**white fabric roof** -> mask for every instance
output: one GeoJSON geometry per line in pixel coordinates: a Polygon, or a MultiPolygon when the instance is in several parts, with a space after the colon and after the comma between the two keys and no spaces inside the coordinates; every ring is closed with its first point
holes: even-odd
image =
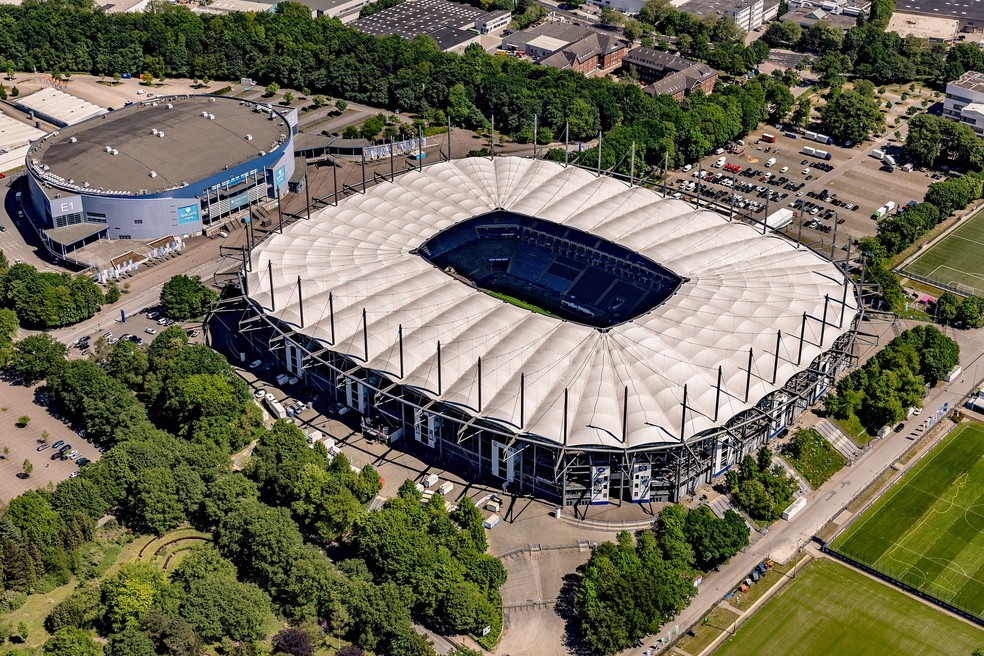
{"type": "Polygon", "coordinates": [[[777,380],[780,386],[847,331],[856,301],[849,292],[843,330],[837,328],[845,282],[838,268],[810,251],[775,236],[763,236],[751,227],[642,188],[551,162],[502,157],[494,159],[472,158],[435,165],[382,184],[294,224],[257,247],[248,286],[252,299],[266,309],[271,306],[268,263],[272,263],[276,311],[270,314],[299,328],[297,280],[301,277],[305,325],[300,331],[395,381],[518,431],[564,443],[563,390],[569,393],[567,446],[629,448],[681,440],[712,428],[749,407],[771,391],[778,331],[782,331],[777,380]],[[690,280],[661,305],[631,321],[603,330],[534,313],[497,299],[447,275],[411,251],[451,224],[499,208],[578,228],[631,248],[690,280]],[[714,421],[718,365],[724,368],[719,422],[714,421]],[[796,365],[804,311],[815,318],[806,320],[802,367],[796,365]],[[525,422],[520,426],[519,375],[525,374],[525,422]],[[328,293],[333,294],[336,343],[331,345],[328,293]],[[750,347],[753,351],[750,403],[744,402],[750,347]],[[436,342],[442,350],[442,393],[438,396],[436,342]],[[826,294],[830,297],[824,343],[819,345],[826,294]],[[400,378],[399,325],[404,331],[404,375],[400,378]],[[481,357],[483,408],[478,408],[478,361],[481,357]],[[367,315],[369,352],[365,358],[362,311],[367,315]],[[623,401],[627,385],[629,401],[623,442],[623,401]],[[686,425],[682,430],[684,384],[688,387],[686,425]]]}

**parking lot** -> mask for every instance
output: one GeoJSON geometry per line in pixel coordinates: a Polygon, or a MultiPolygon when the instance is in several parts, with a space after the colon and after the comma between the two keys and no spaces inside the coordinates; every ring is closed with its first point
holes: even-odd
{"type": "Polygon", "coordinates": [[[875,148],[888,152],[897,152],[896,144],[883,138],[847,148],[808,140],[801,135],[790,136],[773,128],[763,128],[751,134],[731,152],[712,154],[688,170],[686,166],[670,177],[667,193],[679,193],[684,197],[696,194],[699,182],[701,197],[727,207],[734,200],[736,214],[746,214],[757,222],[781,208],[793,209],[798,213],[786,231],[795,238],[799,230],[799,211],[803,213],[803,241],[818,245],[830,243],[836,227],[838,244],[845,244],[848,237],[857,238],[875,234],[878,225],[871,217],[875,210],[891,200],[900,208],[914,200],[921,201],[929,184],[935,180],[929,173],[917,171],[905,172],[898,168],[891,172],[884,170],[881,161],[869,156],[875,148]],[[831,155],[829,160],[805,154],[804,147],[823,150],[831,155]],[[763,132],[776,136],[774,144],[761,140],[763,132]],[[698,177],[701,171],[705,172],[703,180],[698,177]]]}
{"type": "Polygon", "coordinates": [[[190,343],[197,343],[203,340],[201,324],[193,321],[185,322],[178,322],[165,316],[159,306],[149,306],[132,315],[128,315],[125,321],[106,322],[105,326],[97,322],[95,331],[81,336],[70,344],[69,357],[87,357],[97,346],[99,340],[103,340],[106,346],[111,346],[121,340],[129,340],[140,346],[148,346],[159,332],[176,324],[187,332],[190,343]]]}
{"type": "Polygon", "coordinates": [[[94,462],[102,456],[96,447],[74,431],[72,426],[51,415],[36,397],[37,387],[25,387],[0,380],[0,396],[2,403],[0,410],[0,453],[3,457],[0,461],[0,502],[6,502],[30,489],[44,488],[50,483],[56,483],[67,478],[77,471],[82,457],[94,462]],[[76,459],[51,458],[58,453],[55,446],[60,440],[59,450],[69,444],[66,456],[73,451],[79,452],[76,459]],[[30,460],[34,468],[29,477],[23,477],[23,467],[25,460],[30,460]],[[26,427],[18,427],[17,422],[22,415],[31,418],[26,427]],[[49,446],[38,451],[46,431],[49,446]]]}

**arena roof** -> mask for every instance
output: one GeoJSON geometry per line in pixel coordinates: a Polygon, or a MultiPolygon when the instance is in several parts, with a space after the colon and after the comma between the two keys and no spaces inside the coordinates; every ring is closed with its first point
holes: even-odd
{"type": "Polygon", "coordinates": [[[290,135],[290,128],[281,116],[270,121],[266,111],[254,111],[258,106],[235,99],[215,98],[208,96],[180,96],[157,98],[126,107],[75,126],[59,130],[34,146],[28,157],[49,167],[47,173],[78,185],[88,182],[90,190],[114,191],[119,194],[143,195],[157,193],[199,181],[229,168],[243,164],[275,148],[282,135],[290,135]],[[106,153],[106,147],[111,147],[117,154],[106,153]],[[204,117],[202,112],[208,112],[215,120],[204,117]]]}
{"type": "Polygon", "coordinates": [[[252,300],[264,308],[271,306],[270,270],[276,310],[267,313],[391,380],[513,430],[579,448],[633,448],[676,442],[713,429],[783,385],[848,330],[857,304],[843,274],[827,260],[778,236],[764,236],[750,226],[644,189],[551,162],[502,157],[494,159],[472,158],[434,165],[350,198],[286,229],[257,247],[247,284],[252,300]],[[434,234],[459,221],[500,208],[573,227],[625,246],[689,279],[663,305],[626,323],[602,330],[537,314],[495,298],[447,274],[412,252],[434,234]],[[298,278],[303,295],[305,326],[300,328],[298,278]],[[525,379],[525,412],[521,423],[520,376],[525,379]],[[438,393],[437,342],[441,342],[441,388],[438,393]],[[722,377],[719,413],[715,413],[719,365],[722,377]],[[403,326],[402,370],[398,329],[403,326]],[[751,352],[750,390],[745,389],[751,352]],[[841,329],[841,299],[847,304],[841,329]],[[622,410],[628,388],[627,414],[622,410]]]}

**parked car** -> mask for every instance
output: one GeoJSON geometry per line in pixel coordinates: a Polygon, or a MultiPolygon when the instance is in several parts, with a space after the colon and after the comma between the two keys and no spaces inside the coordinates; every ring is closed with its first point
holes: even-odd
{"type": "Polygon", "coordinates": [[[165,326],[169,320],[169,319],[163,317],[157,320],[157,324],[161,326],[165,326]]]}
{"type": "Polygon", "coordinates": [[[38,446],[36,450],[39,452],[43,451],[51,447],[47,444],[42,444],[38,446]]]}
{"type": "Polygon", "coordinates": [[[78,450],[74,450],[69,453],[68,458],[71,460],[75,460],[81,456],[81,452],[78,451],[78,450]]]}
{"type": "Polygon", "coordinates": [[[77,466],[79,467],[83,467],[90,463],[89,459],[84,457],[80,457],[76,462],[77,466]]]}
{"type": "Polygon", "coordinates": [[[252,370],[252,369],[256,369],[260,367],[262,365],[262,361],[258,359],[249,363],[248,368],[252,370]]]}
{"type": "Polygon", "coordinates": [[[151,327],[147,327],[144,332],[151,335],[156,335],[157,333],[156,329],[155,329],[151,327]]]}
{"type": "Polygon", "coordinates": [[[50,446],[55,449],[58,449],[64,445],[65,444],[64,440],[59,440],[50,446]]]}

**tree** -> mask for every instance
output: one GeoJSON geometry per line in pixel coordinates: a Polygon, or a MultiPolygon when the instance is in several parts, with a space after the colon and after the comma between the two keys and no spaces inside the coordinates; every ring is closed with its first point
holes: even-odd
{"type": "Polygon", "coordinates": [[[241,583],[232,576],[211,576],[193,580],[190,584],[180,613],[202,638],[209,642],[215,642],[225,635],[237,641],[253,641],[265,636],[265,625],[271,611],[269,597],[253,583],[241,583]]]}
{"type": "Polygon", "coordinates": [[[838,93],[819,109],[820,118],[826,132],[836,140],[861,142],[868,136],[884,127],[885,119],[878,107],[877,101],[854,90],[849,90],[838,93]]]}
{"type": "Polygon", "coordinates": [[[129,340],[119,340],[113,347],[105,366],[106,371],[109,375],[127,385],[130,389],[139,390],[143,387],[143,381],[149,367],[148,355],[138,346],[129,340]]]}
{"type": "Polygon", "coordinates": [[[321,95],[316,95],[312,100],[313,106],[318,109],[322,108],[326,104],[326,100],[325,96],[321,95]]]}
{"type": "Polygon", "coordinates": [[[30,477],[33,472],[33,464],[30,459],[25,459],[22,466],[22,470],[26,477],[30,477]]]}
{"type": "Polygon", "coordinates": [[[294,99],[294,94],[290,91],[286,91],[283,95],[283,99],[285,103],[289,104],[293,102],[295,98],[294,99]]]}
{"type": "Polygon", "coordinates": [[[314,652],[314,646],[310,636],[308,633],[298,628],[286,628],[277,633],[273,638],[272,642],[274,649],[274,653],[284,653],[293,656],[312,656],[314,652]]]}
{"type": "Polygon", "coordinates": [[[103,656],[156,656],[157,652],[154,643],[147,634],[135,627],[129,627],[121,632],[110,635],[103,656]]]}
{"type": "Polygon", "coordinates": [[[335,103],[336,109],[340,112],[344,112],[348,105],[346,101],[342,99],[338,99],[335,103]]]}
{"type": "Polygon", "coordinates": [[[110,281],[107,286],[107,291],[105,295],[106,304],[112,304],[118,301],[121,296],[121,292],[119,287],[115,281],[110,281]]]}
{"type": "Polygon", "coordinates": [[[55,605],[45,619],[44,628],[52,634],[63,628],[70,627],[85,629],[93,629],[105,611],[100,602],[100,589],[95,585],[82,585],[66,599],[55,605]]]}
{"type": "Polygon", "coordinates": [[[100,652],[99,648],[92,638],[90,631],[73,628],[62,628],[44,643],[43,651],[46,656],[98,656],[100,652]]]}
{"type": "Polygon", "coordinates": [[[776,21],[770,23],[764,33],[762,38],[772,47],[786,47],[794,45],[798,42],[802,34],[802,29],[798,22],[792,21],[776,21]]]}
{"type": "Polygon", "coordinates": [[[175,275],[162,288],[160,299],[164,312],[168,317],[178,320],[184,320],[204,314],[218,297],[214,291],[204,285],[198,276],[190,277],[182,275],[175,275]]]}
{"type": "Polygon", "coordinates": [[[50,545],[54,540],[59,530],[61,521],[57,512],[53,510],[45,494],[32,490],[20,495],[11,500],[3,517],[19,530],[28,541],[39,547],[50,545]]]}
{"type": "Polygon", "coordinates": [[[32,384],[45,378],[59,366],[63,363],[67,351],[67,347],[47,334],[43,333],[29,336],[15,343],[13,357],[11,363],[11,370],[17,378],[25,384],[32,384]]]}
{"type": "Polygon", "coordinates": [[[254,500],[242,500],[236,509],[223,519],[216,533],[216,543],[221,553],[235,563],[241,576],[247,580],[254,581],[267,590],[274,594],[286,585],[290,565],[302,543],[300,534],[287,509],[271,507],[254,500]]]}
{"type": "Polygon", "coordinates": [[[940,295],[936,302],[935,309],[935,316],[938,321],[943,324],[948,324],[952,323],[958,314],[961,301],[956,295],[948,291],[940,295]]]}
{"type": "Polygon", "coordinates": [[[626,19],[625,15],[621,12],[610,7],[603,7],[600,13],[599,20],[600,24],[608,27],[612,27],[622,25],[626,19]]]}
{"type": "Polygon", "coordinates": [[[104,581],[102,585],[103,599],[107,609],[106,618],[112,631],[118,632],[130,627],[135,627],[139,621],[153,606],[155,598],[165,585],[165,580],[161,570],[156,566],[143,561],[123,564],[116,575],[104,581]]]}
{"type": "Polygon", "coordinates": [[[16,423],[17,427],[22,428],[26,428],[31,420],[30,416],[26,415],[22,415],[18,417],[16,423]]]}
{"type": "Polygon", "coordinates": [[[268,98],[274,95],[281,89],[280,85],[274,82],[269,84],[265,89],[265,94],[268,98]]]}
{"type": "Polygon", "coordinates": [[[177,526],[185,517],[181,501],[178,496],[177,488],[172,470],[164,467],[154,467],[142,471],[137,474],[133,484],[130,499],[129,515],[139,529],[162,535],[177,526]]]}

